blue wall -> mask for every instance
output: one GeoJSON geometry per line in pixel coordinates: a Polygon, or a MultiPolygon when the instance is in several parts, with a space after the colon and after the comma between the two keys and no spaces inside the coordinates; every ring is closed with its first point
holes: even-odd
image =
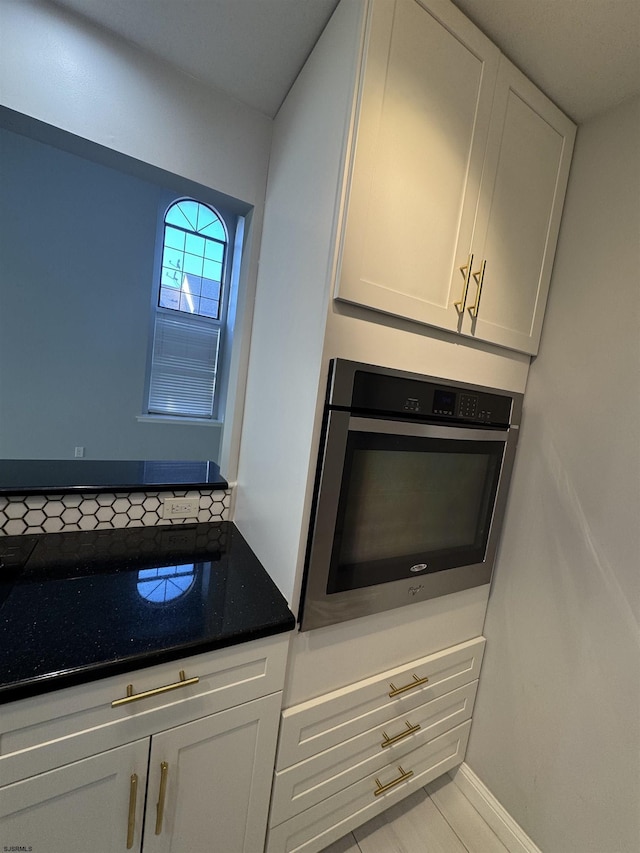
{"type": "Polygon", "coordinates": [[[176,192],[0,128],[0,458],[71,458],[77,445],[85,447],[88,459],[217,459],[220,430],[214,427],[137,422],[136,417],[145,412],[145,383],[152,301],[155,293],[154,254],[159,221],[176,192]]]}

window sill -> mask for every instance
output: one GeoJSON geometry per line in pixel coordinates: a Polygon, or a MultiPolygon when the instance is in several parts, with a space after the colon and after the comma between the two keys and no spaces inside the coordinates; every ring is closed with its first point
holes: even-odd
{"type": "Polygon", "coordinates": [[[152,415],[148,414],[136,416],[136,420],[142,423],[171,424],[176,425],[213,427],[221,428],[224,422],[222,420],[180,417],[165,415],[152,415]]]}

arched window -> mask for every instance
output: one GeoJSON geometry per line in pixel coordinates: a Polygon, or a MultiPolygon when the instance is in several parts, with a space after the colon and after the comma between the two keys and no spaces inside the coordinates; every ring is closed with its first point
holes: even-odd
{"type": "Polygon", "coordinates": [[[154,335],[149,386],[149,410],[151,414],[210,419],[214,417],[216,380],[225,305],[225,285],[229,239],[226,224],[215,209],[195,199],[182,198],[171,204],[165,212],[160,277],[154,323],[154,335]]]}
{"type": "Polygon", "coordinates": [[[161,279],[158,304],[162,307],[220,320],[223,276],[227,243],[226,228],[215,210],[204,204],[191,199],[182,199],[172,204],[165,213],[161,279]]]}

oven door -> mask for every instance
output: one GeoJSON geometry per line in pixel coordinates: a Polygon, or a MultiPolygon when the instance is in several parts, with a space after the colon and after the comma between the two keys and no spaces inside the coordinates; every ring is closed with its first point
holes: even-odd
{"type": "Polygon", "coordinates": [[[309,546],[302,628],[315,627],[486,583],[490,580],[505,489],[515,450],[514,431],[416,423],[353,416],[349,413],[332,411],[328,417],[325,442],[318,483],[313,531],[309,546]]]}

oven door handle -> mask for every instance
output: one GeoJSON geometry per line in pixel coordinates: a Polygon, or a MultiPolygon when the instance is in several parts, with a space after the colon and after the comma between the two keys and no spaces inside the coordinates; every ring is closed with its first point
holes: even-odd
{"type": "Polygon", "coordinates": [[[502,430],[429,424],[372,418],[366,418],[355,416],[350,416],[348,428],[349,432],[362,432],[409,436],[440,439],[507,442],[509,434],[509,429],[502,430]]]}

